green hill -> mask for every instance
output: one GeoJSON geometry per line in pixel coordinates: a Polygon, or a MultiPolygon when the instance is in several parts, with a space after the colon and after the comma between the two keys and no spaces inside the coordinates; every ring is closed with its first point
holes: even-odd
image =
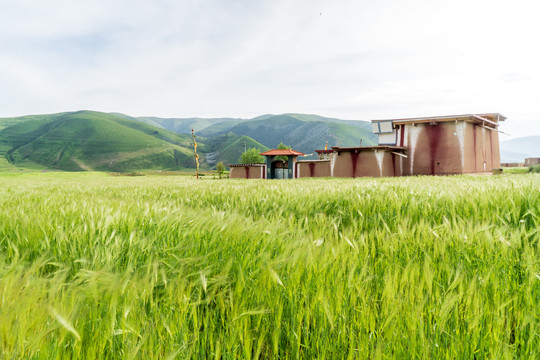
{"type": "Polygon", "coordinates": [[[244,151],[244,149],[257,148],[262,152],[270,149],[247,136],[241,136],[230,133],[229,134],[219,135],[211,138],[205,139],[206,146],[202,149],[206,151],[205,156],[207,164],[211,167],[215,167],[216,164],[221,161],[225,164],[233,164],[237,163],[241,155],[244,151]]]}
{"type": "Polygon", "coordinates": [[[175,169],[194,167],[193,151],[189,149],[191,138],[187,135],[182,135],[150,126],[123,116],[89,111],[77,112],[27,117],[0,131],[0,152],[11,164],[26,167],[41,167],[72,171],[90,170],[113,171],[130,171],[146,169],[175,169]]]}
{"type": "Polygon", "coordinates": [[[296,150],[311,154],[315,149],[321,149],[327,140],[329,146],[355,146],[362,145],[367,146],[376,144],[376,138],[372,132],[370,123],[362,121],[352,121],[326,118],[315,115],[295,114],[285,114],[281,115],[266,115],[250,120],[221,122],[201,130],[198,134],[208,137],[222,135],[228,133],[248,136],[270,148],[275,148],[281,142],[293,147],[296,150]]]}

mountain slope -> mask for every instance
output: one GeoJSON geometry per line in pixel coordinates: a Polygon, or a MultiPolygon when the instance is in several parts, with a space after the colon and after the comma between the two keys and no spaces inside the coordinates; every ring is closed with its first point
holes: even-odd
{"type": "Polygon", "coordinates": [[[540,136],[528,136],[500,142],[500,146],[501,158],[501,162],[523,162],[525,158],[534,157],[540,157],[540,136]]]}
{"type": "Polygon", "coordinates": [[[225,164],[233,164],[237,163],[245,149],[255,148],[260,150],[262,152],[270,149],[247,136],[241,136],[232,134],[219,135],[211,138],[205,139],[205,146],[202,150],[206,151],[205,156],[207,164],[211,167],[215,167],[216,164],[221,161],[225,164]]]}
{"type": "Polygon", "coordinates": [[[17,123],[0,131],[0,151],[12,164],[35,165],[70,171],[92,170],[113,171],[129,171],[145,169],[176,169],[194,166],[193,152],[185,146],[190,146],[190,137],[186,135],[179,135],[163,129],[157,129],[148,125],[117,115],[88,111],[37,116],[17,123]]]}
{"type": "Polygon", "coordinates": [[[198,133],[202,136],[215,136],[229,133],[248,136],[270,148],[276,148],[280,142],[291,146],[296,150],[308,153],[312,153],[315,149],[321,149],[327,140],[330,147],[337,145],[343,146],[374,145],[377,139],[372,132],[370,123],[359,121],[351,121],[325,118],[314,115],[292,114],[279,115],[265,116],[250,120],[222,122],[208,127],[198,133]]]}

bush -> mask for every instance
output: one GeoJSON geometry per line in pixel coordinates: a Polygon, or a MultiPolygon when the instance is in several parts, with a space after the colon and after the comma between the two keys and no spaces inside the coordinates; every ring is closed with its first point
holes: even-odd
{"type": "Polygon", "coordinates": [[[256,148],[250,148],[240,156],[239,162],[243,164],[258,163],[264,163],[264,157],[260,154],[260,150],[256,148]]]}

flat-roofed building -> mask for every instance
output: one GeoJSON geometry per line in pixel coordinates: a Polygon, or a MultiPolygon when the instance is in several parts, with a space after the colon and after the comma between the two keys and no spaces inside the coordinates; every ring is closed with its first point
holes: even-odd
{"type": "Polygon", "coordinates": [[[499,123],[507,118],[497,113],[486,113],[484,114],[474,114],[380,120],[372,120],[373,132],[378,135],[380,146],[394,146],[406,149],[406,157],[402,162],[403,167],[402,175],[435,175],[488,172],[500,167],[500,157],[498,131],[499,123]]]}

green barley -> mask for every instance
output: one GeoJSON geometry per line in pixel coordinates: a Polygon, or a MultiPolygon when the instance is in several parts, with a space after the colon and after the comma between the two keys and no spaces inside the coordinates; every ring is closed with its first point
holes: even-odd
{"type": "Polygon", "coordinates": [[[121,358],[213,358],[217,359],[258,358],[498,358],[540,358],[540,174],[525,174],[490,177],[459,176],[368,179],[303,179],[291,181],[197,180],[179,177],[111,177],[101,173],[0,175],[0,358],[121,358]]]}

